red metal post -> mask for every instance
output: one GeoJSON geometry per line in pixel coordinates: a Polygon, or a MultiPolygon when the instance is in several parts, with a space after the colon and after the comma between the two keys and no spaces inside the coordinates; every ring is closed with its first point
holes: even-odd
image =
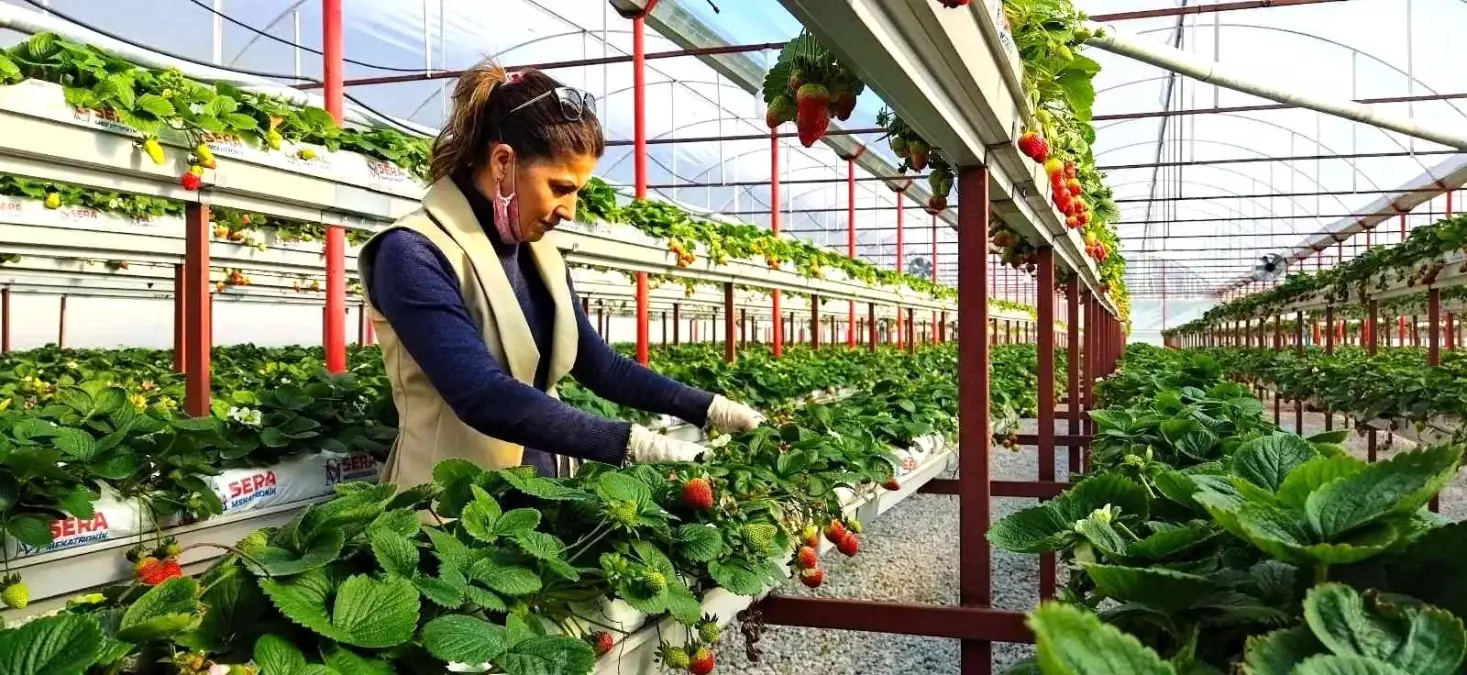
{"type": "Polygon", "coordinates": [[[1451,352],[1455,347],[1455,315],[1451,312],[1447,312],[1445,320],[1443,341],[1446,350],[1451,352]]]}
{"type": "Polygon", "coordinates": [[[186,372],[185,368],[186,340],[184,331],[185,319],[185,307],[186,287],[183,264],[174,264],[173,330],[173,345],[174,349],[173,362],[174,371],[180,373],[186,372]]]}
{"type": "Polygon", "coordinates": [[[59,298],[58,333],[57,345],[61,348],[65,348],[67,299],[67,295],[61,294],[59,298]]]}
{"type": "Polygon", "coordinates": [[[7,288],[0,289],[0,354],[9,353],[11,350],[11,314],[10,310],[11,288],[7,288]]]}
{"type": "Polygon", "coordinates": [[[185,409],[190,416],[202,417],[210,414],[211,314],[211,287],[209,275],[211,225],[208,205],[188,202],[185,215],[186,233],[184,271],[184,320],[185,354],[184,370],[186,374],[185,409]]]}
{"type": "MultiPolygon", "coordinates": [[[[1054,282],[1054,254],[1051,248],[1040,249],[1036,278],[1037,294],[1037,314],[1039,335],[1037,349],[1038,409],[1038,481],[1055,481],[1055,399],[1054,372],[1055,345],[1054,338],[1055,311],[1053,290],[1054,282]]],[[[1056,581],[1056,561],[1053,553],[1044,553],[1040,559],[1040,599],[1050,599],[1054,597],[1056,581]]]]}
{"type": "MultiPolygon", "coordinates": [[[[646,114],[645,13],[632,17],[634,128],[634,181],[635,199],[642,200],[646,198],[648,181],[646,132],[645,123],[646,114]]],[[[635,277],[636,299],[636,357],[639,363],[647,365],[649,357],[649,286],[646,272],[636,272],[635,277]]]]}
{"type": "Polygon", "coordinates": [[[736,343],[734,306],[735,302],[734,296],[735,288],[733,282],[724,282],[724,317],[725,325],[724,338],[725,342],[724,349],[724,357],[726,362],[733,363],[736,359],[736,343]]]}
{"type": "Polygon", "coordinates": [[[667,311],[661,312],[659,321],[661,329],[661,343],[664,347],[668,345],[668,320],[667,311]]]}
{"type": "MultiPolygon", "coordinates": [[[[991,568],[990,549],[985,535],[991,518],[989,455],[992,441],[989,408],[990,389],[989,374],[990,351],[986,332],[988,309],[988,227],[990,203],[987,168],[961,168],[958,181],[959,198],[959,395],[960,445],[969,450],[959,455],[960,541],[960,605],[967,607],[988,607],[991,602],[991,568]]],[[[991,672],[991,642],[964,639],[961,644],[961,672],[965,675],[986,675],[991,672]]]]}
{"type": "MultiPolygon", "coordinates": [[[[1065,293],[1067,309],[1067,361],[1066,386],[1068,434],[1077,437],[1081,432],[1080,357],[1080,294],[1077,276],[1072,274],[1065,286],[1065,293]]],[[[1068,449],[1068,471],[1072,474],[1080,472],[1080,447],[1072,444],[1068,449]]]]}
{"type": "Polygon", "coordinates": [[[878,337],[878,324],[876,316],[876,305],[868,302],[868,316],[867,320],[868,336],[868,350],[874,353],[877,349],[878,337]]]}
{"type": "MultiPolygon", "coordinates": [[[[856,197],[855,165],[856,155],[847,160],[848,175],[847,186],[847,214],[848,220],[847,239],[848,258],[856,259],[855,201],[856,197]]],[[[849,327],[847,333],[847,347],[853,349],[856,344],[856,303],[851,299],[848,303],[849,319],[849,327]]]]}
{"type": "Polygon", "coordinates": [[[673,307],[672,330],[673,335],[672,340],[674,345],[680,344],[680,330],[681,326],[680,307],[680,303],[674,303],[673,307]]]}
{"type": "MultiPolygon", "coordinates": [[[[346,309],[345,230],[341,226],[327,223],[325,240],[325,268],[326,284],[325,313],[323,321],[323,341],[326,371],[334,373],[344,372],[347,368],[345,327],[346,309]]],[[[338,125],[342,124],[344,114],[342,0],[322,0],[324,99],[325,109],[334,119],[338,125]]]]}
{"type": "MultiPolygon", "coordinates": [[[[1277,314],[1274,317],[1274,330],[1273,351],[1277,352],[1281,351],[1283,339],[1281,321],[1281,316],[1277,314]]],[[[1277,427],[1281,424],[1281,401],[1276,391],[1273,397],[1274,401],[1274,422],[1277,427]]]]}
{"type": "Polygon", "coordinates": [[[820,319],[820,299],[818,295],[812,294],[810,297],[810,344],[812,349],[818,349],[820,345],[820,327],[819,323],[820,319]]]}
{"type": "MultiPolygon", "coordinates": [[[[1441,336],[1440,315],[1441,293],[1440,288],[1433,287],[1428,290],[1428,319],[1428,347],[1427,356],[1428,366],[1434,368],[1440,366],[1440,348],[1441,336]]],[[[1440,511],[1439,496],[1433,495],[1430,500],[1428,506],[1431,512],[1435,513],[1440,511]]]]}
{"type": "MultiPolygon", "coordinates": [[[[896,254],[896,270],[899,275],[905,275],[904,242],[904,215],[905,187],[897,191],[896,254]]],[[[899,350],[903,345],[903,330],[902,308],[898,306],[896,312],[896,345],[899,350]]]]}
{"type": "MultiPolygon", "coordinates": [[[[771,131],[770,209],[771,231],[777,239],[780,232],[781,207],[780,190],[780,139],[775,131],[771,131]]],[[[781,291],[775,288],[771,293],[772,314],[776,328],[773,332],[772,351],[774,358],[780,358],[783,353],[784,336],[783,317],[781,310],[781,291]]]]}
{"type": "MultiPolygon", "coordinates": [[[[1368,304],[1368,315],[1366,320],[1369,327],[1368,336],[1366,347],[1368,355],[1375,356],[1378,350],[1378,346],[1376,336],[1379,319],[1379,300],[1371,299],[1368,304]]],[[[1370,427],[1367,433],[1367,449],[1368,461],[1372,462],[1376,461],[1377,457],[1378,432],[1374,427],[1370,427]]]]}

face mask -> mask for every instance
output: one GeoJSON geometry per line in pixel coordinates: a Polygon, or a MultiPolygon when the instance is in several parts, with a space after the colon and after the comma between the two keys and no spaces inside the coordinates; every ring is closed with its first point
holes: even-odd
{"type": "Polygon", "coordinates": [[[517,196],[517,181],[516,162],[512,159],[506,170],[506,175],[514,176],[509,194],[504,194],[504,178],[496,183],[493,200],[494,212],[494,226],[502,242],[509,244],[517,244],[525,241],[520,226],[520,214],[517,196]]]}

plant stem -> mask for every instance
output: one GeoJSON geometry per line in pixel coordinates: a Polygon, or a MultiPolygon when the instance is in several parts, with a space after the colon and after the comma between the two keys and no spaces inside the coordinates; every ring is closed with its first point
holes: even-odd
{"type": "Polygon", "coordinates": [[[1328,581],[1329,566],[1327,563],[1316,563],[1314,570],[1314,584],[1317,585],[1325,583],[1328,581]]]}
{"type": "Polygon", "coordinates": [[[180,550],[180,555],[194,549],[201,548],[215,548],[228,551],[236,555],[260,568],[261,573],[267,578],[273,578],[264,565],[235,546],[207,543],[199,543],[187,546],[180,550]]]}

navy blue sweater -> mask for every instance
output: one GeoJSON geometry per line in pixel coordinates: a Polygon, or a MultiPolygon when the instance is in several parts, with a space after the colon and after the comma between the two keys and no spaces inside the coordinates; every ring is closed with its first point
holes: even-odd
{"type": "MultiPolygon", "coordinates": [[[[490,354],[463,301],[452,265],[421,233],[398,229],[382,236],[361,255],[372,256],[372,277],[363,281],[372,304],[387,318],[405,349],[460,419],[486,436],[525,446],[524,464],[533,465],[542,476],[555,473],[552,453],[616,464],[624,461],[631,424],[582,412],[545,394],[555,317],[555,304],[534,262],[529,247],[502,243],[491,225],[486,230],[526,318],[541,357],[532,388],[516,380],[490,354]]],[[[620,405],[672,415],[702,427],[713,395],[670,380],[613,351],[594,330],[572,288],[579,338],[571,376],[597,394],[620,405]]],[[[492,224],[493,206],[468,180],[456,180],[481,224],[492,224]]]]}

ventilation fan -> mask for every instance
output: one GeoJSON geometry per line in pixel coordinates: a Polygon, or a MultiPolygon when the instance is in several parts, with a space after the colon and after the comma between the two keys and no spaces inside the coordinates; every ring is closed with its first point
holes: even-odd
{"type": "Polygon", "coordinates": [[[1269,282],[1274,281],[1282,277],[1286,271],[1286,265],[1282,256],[1274,253],[1262,255],[1252,271],[1252,278],[1258,281],[1269,282]]]}

